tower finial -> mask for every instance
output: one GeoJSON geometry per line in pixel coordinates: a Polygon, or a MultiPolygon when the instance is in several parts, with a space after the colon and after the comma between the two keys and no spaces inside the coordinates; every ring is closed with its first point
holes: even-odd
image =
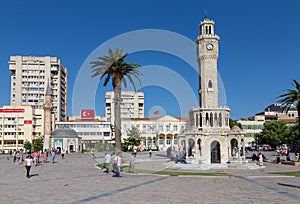
{"type": "Polygon", "coordinates": [[[208,16],[206,8],[205,11],[205,19],[208,19],[208,16]]]}
{"type": "Polygon", "coordinates": [[[51,97],[52,93],[50,85],[50,79],[49,79],[47,84],[46,91],[46,95],[50,95],[51,97]]]}

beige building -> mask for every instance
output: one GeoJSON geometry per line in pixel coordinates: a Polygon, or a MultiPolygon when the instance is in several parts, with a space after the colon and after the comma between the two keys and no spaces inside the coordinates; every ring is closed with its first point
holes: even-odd
{"type": "Polygon", "coordinates": [[[58,121],[65,120],[67,115],[67,105],[68,83],[68,76],[67,69],[62,65],[61,60],[56,57],[44,56],[45,57],[31,56],[11,56],[9,62],[9,69],[11,72],[11,87],[10,104],[13,106],[32,106],[38,109],[43,109],[43,105],[45,102],[46,87],[49,82],[50,84],[52,94],[52,98],[53,112],[55,116],[55,120],[58,121]]]}
{"type": "Polygon", "coordinates": [[[44,109],[36,109],[30,106],[5,106],[2,108],[0,108],[0,134],[1,138],[0,145],[1,149],[6,152],[10,150],[17,149],[21,149],[26,141],[33,142],[37,138],[44,135],[44,109]]]}
{"type": "MultiPolygon", "coordinates": [[[[144,118],[144,93],[142,92],[132,92],[122,91],[121,96],[121,118],[122,120],[128,118],[144,118]]],[[[114,121],[114,92],[107,92],[105,96],[106,104],[105,111],[106,116],[109,121],[114,121]]]]}
{"type": "Polygon", "coordinates": [[[177,145],[177,141],[178,135],[186,129],[188,125],[188,118],[181,118],[173,117],[168,115],[163,117],[157,118],[131,118],[122,120],[122,127],[121,131],[123,140],[128,137],[127,134],[128,130],[132,129],[132,127],[136,127],[141,134],[142,142],[142,148],[159,148],[159,150],[166,150],[170,147],[173,147],[177,145]]]}

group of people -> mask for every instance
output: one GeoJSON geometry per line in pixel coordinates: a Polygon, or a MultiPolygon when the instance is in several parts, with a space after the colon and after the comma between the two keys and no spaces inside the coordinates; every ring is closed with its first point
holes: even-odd
{"type": "Polygon", "coordinates": [[[264,159],[266,159],[264,155],[263,155],[261,151],[259,151],[257,155],[254,153],[253,153],[252,157],[252,161],[256,161],[255,160],[257,161],[257,165],[259,165],[261,167],[265,166],[263,165],[264,159]]]}
{"type": "Polygon", "coordinates": [[[104,163],[105,168],[104,171],[105,173],[109,173],[110,169],[110,165],[111,161],[113,165],[113,170],[111,170],[115,173],[114,177],[120,177],[121,166],[122,160],[122,153],[120,152],[118,152],[116,156],[112,157],[112,155],[111,155],[107,152],[105,152],[104,163]]]}
{"type": "MultiPolygon", "coordinates": [[[[22,150],[14,150],[10,152],[10,156],[11,154],[13,157],[13,162],[17,165],[23,163],[26,169],[26,177],[29,178],[30,178],[30,170],[33,165],[38,166],[40,162],[39,161],[39,160],[41,156],[44,163],[46,163],[48,162],[49,151],[50,152],[51,158],[51,162],[54,163],[55,157],[58,152],[57,153],[57,149],[53,148],[50,150],[45,149],[44,151],[35,151],[32,153],[31,151],[27,151],[27,155],[24,159],[24,151],[22,150]]],[[[65,153],[64,149],[63,151],[62,149],[60,153],[62,158],[63,159],[64,159],[65,153]]]]}
{"type": "MultiPolygon", "coordinates": [[[[105,151],[104,162],[104,171],[105,173],[109,173],[110,171],[110,165],[112,162],[112,172],[115,172],[114,177],[120,177],[121,166],[122,160],[122,154],[120,151],[117,155],[113,156],[110,153],[106,152],[105,151]]],[[[129,161],[129,166],[128,173],[136,173],[135,164],[137,153],[135,150],[133,153],[132,151],[129,161]]],[[[152,151],[150,148],[149,153],[149,158],[153,157],[152,156],[152,151]]],[[[91,160],[91,155],[90,158],[91,160]]]]}

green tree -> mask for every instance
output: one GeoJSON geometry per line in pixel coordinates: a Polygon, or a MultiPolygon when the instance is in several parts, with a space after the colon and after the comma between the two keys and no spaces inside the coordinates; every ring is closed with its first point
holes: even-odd
{"type": "Polygon", "coordinates": [[[295,89],[287,89],[285,94],[280,95],[278,98],[282,98],[277,102],[280,103],[284,106],[283,107],[282,111],[287,113],[292,106],[292,105],[296,103],[296,107],[298,114],[298,143],[300,146],[300,84],[295,80],[294,79],[292,85],[293,85],[295,89]]]}
{"type": "Polygon", "coordinates": [[[127,150],[129,146],[139,146],[141,143],[141,134],[139,130],[139,129],[134,126],[132,126],[132,128],[127,130],[127,134],[128,138],[124,140],[124,145],[126,149],[127,150]]]}
{"type": "Polygon", "coordinates": [[[275,146],[287,143],[290,134],[290,130],[286,122],[282,121],[272,121],[265,123],[265,124],[262,130],[262,133],[257,135],[259,143],[260,144],[268,144],[272,146],[272,147],[276,147],[275,146]]]}
{"type": "Polygon", "coordinates": [[[43,139],[42,138],[38,138],[34,140],[33,143],[33,150],[35,151],[39,151],[43,149],[43,139]]]}
{"type": "Polygon", "coordinates": [[[286,143],[293,145],[293,146],[297,146],[298,144],[298,134],[299,136],[298,129],[298,124],[297,124],[290,126],[290,135],[288,139],[288,142],[286,143]]]}
{"type": "Polygon", "coordinates": [[[25,149],[27,150],[31,150],[32,146],[32,145],[29,141],[25,141],[24,146],[25,149]]]}
{"type": "Polygon", "coordinates": [[[229,125],[231,129],[233,126],[239,126],[237,127],[241,128],[241,123],[237,122],[237,121],[230,118],[229,121],[229,125]]]}
{"type": "Polygon", "coordinates": [[[140,65],[130,62],[125,62],[125,58],[129,55],[127,53],[125,54],[122,53],[122,48],[121,50],[117,49],[113,52],[110,48],[108,51],[109,56],[104,56],[98,57],[96,61],[90,62],[92,70],[92,77],[99,76],[100,80],[104,79],[103,85],[106,87],[111,80],[114,92],[114,125],[115,137],[116,151],[121,151],[121,114],[120,110],[121,98],[121,84],[122,82],[126,88],[127,86],[126,77],[136,90],[134,82],[134,78],[138,80],[139,84],[142,84],[139,77],[141,74],[140,70],[140,65]]]}

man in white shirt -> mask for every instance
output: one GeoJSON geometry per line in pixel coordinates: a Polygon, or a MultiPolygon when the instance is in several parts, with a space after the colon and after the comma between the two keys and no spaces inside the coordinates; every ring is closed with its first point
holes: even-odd
{"type": "Polygon", "coordinates": [[[105,171],[103,172],[109,173],[109,167],[111,160],[111,155],[110,154],[106,152],[105,155],[104,161],[105,159],[104,163],[105,161],[105,171]]]}
{"type": "Polygon", "coordinates": [[[114,162],[117,166],[115,177],[120,177],[121,163],[121,158],[122,160],[121,156],[121,152],[119,152],[116,157],[115,156],[114,162]]]}

